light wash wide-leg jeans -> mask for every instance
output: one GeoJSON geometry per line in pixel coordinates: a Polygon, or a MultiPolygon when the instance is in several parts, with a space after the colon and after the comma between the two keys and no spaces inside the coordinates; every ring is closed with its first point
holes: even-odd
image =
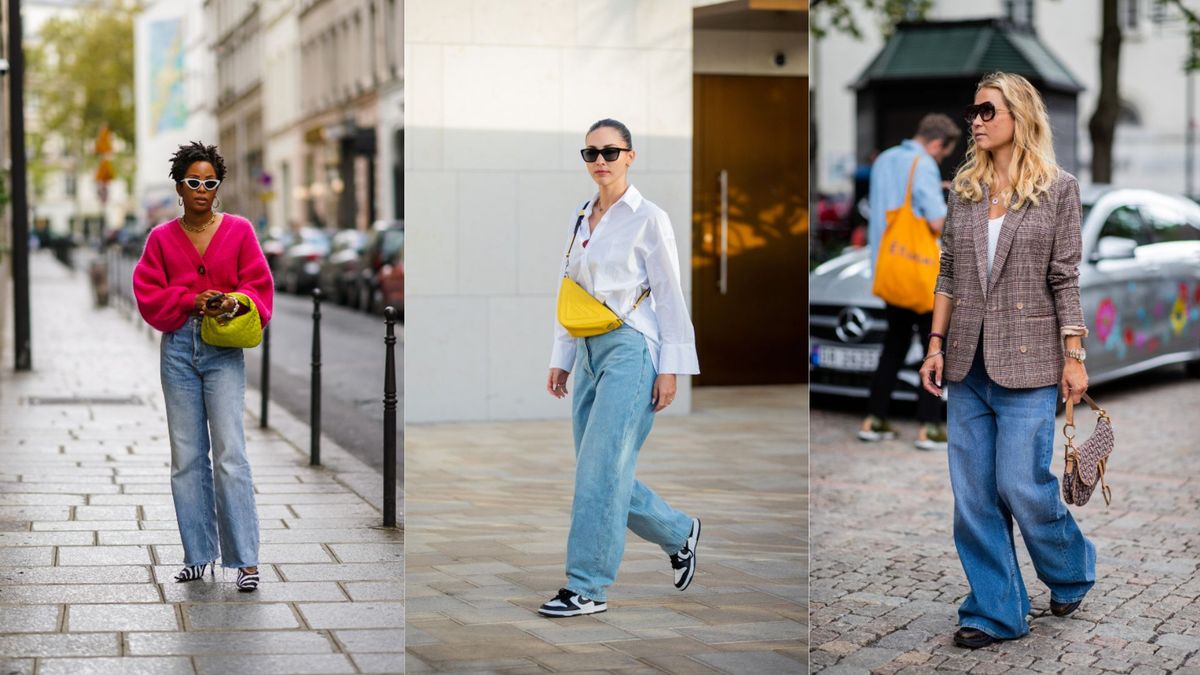
{"type": "Polygon", "coordinates": [[[605,602],[607,587],[614,582],[623,556],[626,527],[645,540],[658,544],[668,556],[681,550],[692,527],[691,517],[674,509],[634,476],[638,453],[653,424],[652,390],[656,375],[644,336],[626,325],[603,335],[579,339],[574,371],[573,418],[575,449],[577,462],[574,497],[566,563],[567,589],[585,597],[605,602]]]}
{"type": "Polygon", "coordinates": [[[1059,386],[1012,390],[994,383],[986,372],[980,348],[968,376],[960,383],[950,383],[948,397],[949,470],[955,502],[953,528],[955,544],[971,590],[959,608],[959,626],[975,628],[997,638],[1008,639],[1024,636],[1029,630],[1026,617],[1031,607],[1016,555],[1012,521],[1017,523],[1039,579],[1049,587],[1053,601],[1067,603],[1082,599],[1095,583],[1095,546],[1085,538],[1060,496],[1059,482],[1050,469],[1055,435],[1055,412],[1059,386]]]}
{"type": "Polygon", "coordinates": [[[243,426],[245,379],[242,349],[214,347],[201,340],[199,317],[191,317],[180,329],[162,336],[160,365],[172,456],[171,475],[172,494],[184,552],[183,565],[197,565],[220,559],[225,568],[252,567],[258,565],[259,531],[250,465],[247,459],[243,426]]]}

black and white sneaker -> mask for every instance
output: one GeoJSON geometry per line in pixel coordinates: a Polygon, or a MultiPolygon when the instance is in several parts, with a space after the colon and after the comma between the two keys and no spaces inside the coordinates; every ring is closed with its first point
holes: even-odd
{"type": "Polygon", "coordinates": [[[186,566],[172,578],[177,583],[189,582],[200,579],[204,576],[205,569],[208,567],[208,563],[197,565],[186,566]]]}
{"type": "Polygon", "coordinates": [[[577,616],[598,613],[606,611],[606,603],[586,598],[567,589],[560,589],[556,597],[541,606],[538,611],[542,615],[554,617],[564,617],[577,616]]]}
{"type": "Polygon", "coordinates": [[[243,569],[239,569],[236,585],[240,592],[253,592],[258,588],[259,582],[259,576],[258,572],[248,573],[243,569]]]}
{"type": "Polygon", "coordinates": [[[692,529],[682,549],[669,557],[674,571],[674,585],[678,590],[683,591],[689,586],[695,574],[696,568],[696,552],[702,524],[698,518],[693,518],[692,529]]]}

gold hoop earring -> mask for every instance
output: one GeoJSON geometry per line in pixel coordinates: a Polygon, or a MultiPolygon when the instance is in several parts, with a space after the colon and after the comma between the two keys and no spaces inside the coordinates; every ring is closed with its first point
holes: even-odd
{"type": "Polygon", "coordinates": [[[179,197],[178,198],[178,203],[181,207],[183,205],[183,201],[181,196],[179,197]]]}
{"type": "Polygon", "coordinates": [[[221,205],[221,201],[220,198],[218,198],[214,200],[214,209],[219,209],[221,205]]]}

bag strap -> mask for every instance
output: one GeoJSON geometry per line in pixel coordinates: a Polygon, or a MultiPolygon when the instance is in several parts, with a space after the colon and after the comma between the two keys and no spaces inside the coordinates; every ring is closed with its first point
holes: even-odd
{"type": "Polygon", "coordinates": [[[904,206],[911,209],[912,188],[916,169],[920,159],[920,155],[919,152],[914,159],[910,169],[907,183],[904,206]]]}
{"type": "MultiPolygon", "coordinates": [[[[1108,418],[1106,411],[1095,403],[1093,399],[1084,392],[1081,398],[1095,411],[1103,418],[1108,418]]],[[[1073,427],[1074,425],[1073,409],[1074,405],[1073,401],[1069,395],[1066,402],[1066,424],[1073,427]]]]}
{"type": "Polygon", "coordinates": [[[583,222],[583,216],[587,215],[588,207],[588,202],[593,200],[591,198],[580,207],[580,217],[575,218],[575,227],[571,229],[571,243],[566,246],[566,255],[563,261],[563,276],[569,275],[565,273],[571,266],[571,251],[575,246],[575,239],[580,233],[580,226],[583,222]]]}

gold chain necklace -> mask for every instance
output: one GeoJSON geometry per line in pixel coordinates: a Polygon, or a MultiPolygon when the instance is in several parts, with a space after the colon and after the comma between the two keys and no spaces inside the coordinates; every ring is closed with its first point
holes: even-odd
{"type": "Polygon", "coordinates": [[[199,227],[187,224],[184,214],[180,216],[179,221],[182,227],[189,232],[198,233],[205,231],[208,227],[212,225],[216,218],[216,215],[215,211],[210,211],[210,216],[206,223],[199,227]]]}

